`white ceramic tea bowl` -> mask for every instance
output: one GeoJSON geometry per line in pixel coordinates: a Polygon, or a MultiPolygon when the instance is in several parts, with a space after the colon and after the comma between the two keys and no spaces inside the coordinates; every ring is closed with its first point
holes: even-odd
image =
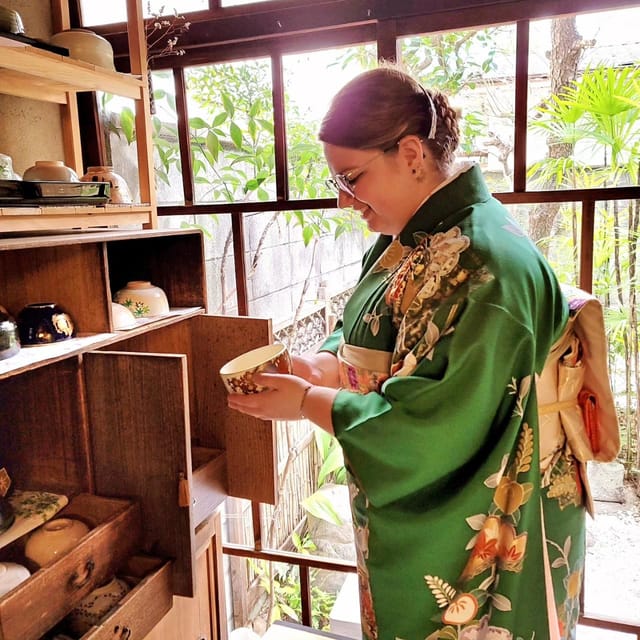
{"type": "Polygon", "coordinates": [[[27,568],[19,564],[11,562],[0,562],[0,597],[1,597],[10,591],[23,581],[30,577],[30,573],[27,568]]]}
{"type": "Polygon", "coordinates": [[[112,323],[114,330],[123,330],[132,328],[137,325],[136,318],[130,309],[121,304],[114,302],[111,303],[112,319],[112,323]]]}
{"type": "Polygon", "coordinates": [[[275,343],[246,352],[227,362],[219,371],[224,384],[229,393],[246,394],[257,393],[264,390],[263,386],[256,384],[253,380],[253,375],[258,372],[292,373],[292,364],[290,355],[284,344],[275,343]]]}
{"type": "Polygon", "coordinates": [[[170,309],[167,297],[164,291],[159,287],[154,285],[148,281],[136,280],[127,283],[125,287],[117,291],[114,297],[114,302],[121,304],[128,308],[136,318],[155,316],[168,313],[170,309]]]}

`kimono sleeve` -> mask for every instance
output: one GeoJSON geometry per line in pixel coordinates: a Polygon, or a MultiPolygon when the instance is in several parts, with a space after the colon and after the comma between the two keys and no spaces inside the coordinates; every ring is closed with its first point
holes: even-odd
{"type": "Polygon", "coordinates": [[[515,440],[521,418],[514,418],[515,403],[523,401],[516,392],[519,383],[533,374],[535,367],[535,346],[531,332],[500,307],[473,302],[462,315],[452,335],[442,338],[436,347],[433,359],[421,361],[412,376],[389,378],[380,393],[356,394],[343,390],[338,393],[332,408],[333,426],[350,468],[373,506],[382,506],[443,482],[455,482],[456,474],[469,474],[503,438],[515,440]]]}

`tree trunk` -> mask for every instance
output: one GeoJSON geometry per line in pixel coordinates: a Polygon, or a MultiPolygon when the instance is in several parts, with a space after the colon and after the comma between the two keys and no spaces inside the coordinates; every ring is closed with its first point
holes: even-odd
{"type": "MultiPolygon", "coordinates": [[[[549,53],[550,67],[550,93],[557,95],[577,77],[578,63],[585,45],[577,30],[575,16],[551,20],[551,49],[549,53]]],[[[531,213],[529,221],[529,235],[535,242],[551,236],[555,219],[559,209],[560,205],[555,203],[544,203],[534,207],[531,213]]],[[[558,158],[569,157],[573,152],[573,144],[548,143],[548,158],[558,158]]],[[[555,184],[546,184],[541,187],[546,190],[554,188],[555,184]]]]}

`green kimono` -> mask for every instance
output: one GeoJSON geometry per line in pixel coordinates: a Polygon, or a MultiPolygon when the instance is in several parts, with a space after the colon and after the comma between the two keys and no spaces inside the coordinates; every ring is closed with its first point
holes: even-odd
{"type": "Polygon", "coordinates": [[[584,556],[584,509],[580,477],[569,450],[558,456],[542,484],[538,450],[538,418],[535,377],[567,322],[568,308],[551,268],[501,204],[490,195],[478,166],[465,169],[428,198],[396,239],[382,235],[364,257],[361,278],[344,311],[344,317],[321,349],[338,355],[342,387],[332,406],[333,425],[350,473],[364,637],[371,640],[544,640],[574,637],[584,556]]]}

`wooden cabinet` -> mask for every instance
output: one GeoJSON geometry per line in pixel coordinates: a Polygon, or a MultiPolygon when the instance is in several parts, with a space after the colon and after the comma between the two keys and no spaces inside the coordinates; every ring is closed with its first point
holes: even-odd
{"type": "MultiPolygon", "coordinates": [[[[62,111],[63,136],[65,149],[65,162],[81,176],[86,168],[82,166],[82,143],[78,120],[77,93],[98,90],[133,99],[135,107],[136,141],[140,202],[129,205],[80,206],[0,206],[0,232],[31,232],[35,230],[72,229],[136,224],[155,228],[157,220],[155,194],[153,186],[151,126],[150,122],[145,39],[141,0],[127,0],[129,29],[128,33],[132,74],[122,74],[73,58],[56,54],[0,36],[0,93],[8,95],[59,104],[62,111]]],[[[67,29],[70,25],[68,0],[51,0],[54,30],[67,29]]]]}
{"type": "MultiPolygon", "coordinates": [[[[75,321],[78,336],[58,343],[22,348],[18,354],[0,362],[0,426],[2,458],[18,488],[62,493],[71,499],[63,514],[76,514],[91,525],[91,531],[75,549],[39,571],[0,600],[0,640],[35,640],[63,618],[81,598],[114,572],[124,572],[124,562],[133,555],[152,556],[171,568],[151,570],[118,609],[123,619],[96,627],[91,638],[113,637],[115,627],[137,630],[133,640],[152,630],[175,596],[170,625],[196,625],[188,634],[177,633],[171,637],[216,638],[219,621],[215,607],[216,579],[221,570],[214,551],[220,540],[209,523],[227,495],[274,503],[277,490],[273,424],[229,411],[218,371],[222,364],[240,352],[272,341],[270,320],[207,315],[203,239],[200,230],[163,231],[151,230],[94,232],[0,239],[0,303],[15,315],[27,303],[50,300],[62,305],[75,321]],[[134,329],[113,330],[110,300],[128,280],[149,280],[164,289],[170,302],[170,313],[140,321],[134,329]],[[168,598],[154,597],[155,607],[148,607],[146,590],[162,592],[169,583],[168,598]]],[[[21,558],[23,539],[0,549],[0,560],[21,558]]]]}

